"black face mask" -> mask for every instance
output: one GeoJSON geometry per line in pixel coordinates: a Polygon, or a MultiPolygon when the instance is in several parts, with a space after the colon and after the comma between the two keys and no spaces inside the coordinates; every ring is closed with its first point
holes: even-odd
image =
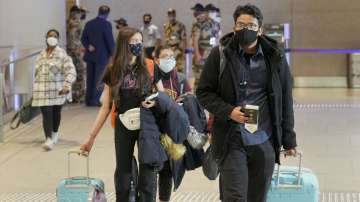
{"type": "Polygon", "coordinates": [[[256,31],[250,30],[246,28],[243,29],[235,32],[235,42],[239,44],[243,47],[246,47],[250,45],[257,40],[257,36],[258,32],[256,31]]]}
{"type": "Polygon", "coordinates": [[[144,21],[145,26],[146,25],[149,25],[150,23],[150,21],[144,21]]]}
{"type": "Polygon", "coordinates": [[[129,44],[130,52],[135,56],[140,56],[142,52],[143,48],[143,44],[141,43],[137,43],[135,44],[129,44]]]}
{"type": "Polygon", "coordinates": [[[86,18],[86,14],[84,13],[82,14],[80,19],[83,20],[87,19],[86,18]]]}

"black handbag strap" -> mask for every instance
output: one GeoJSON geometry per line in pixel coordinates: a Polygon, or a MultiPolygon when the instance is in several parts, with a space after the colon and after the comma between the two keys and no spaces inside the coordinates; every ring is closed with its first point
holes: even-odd
{"type": "Polygon", "coordinates": [[[17,129],[20,125],[21,122],[20,117],[20,111],[16,112],[16,113],[12,119],[10,123],[10,127],[12,130],[17,129]],[[16,123],[15,125],[14,127],[14,123],[16,123]]]}

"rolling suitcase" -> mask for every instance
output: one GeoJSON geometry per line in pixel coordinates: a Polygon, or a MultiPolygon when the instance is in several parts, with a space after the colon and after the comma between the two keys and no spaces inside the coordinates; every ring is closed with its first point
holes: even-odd
{"type": "Polygon", "coordinates": [[[87,162],[87,177],[71,177],[70,172],[70,158],[71,154],[75,154],[79,155],[82,153],[79,151],[68,151],[68,178],[64,179],[58,184],[56,192],[57,202],[97,202],[106,202],[104,182],[100,179],[92,178],[89,177],[89,157],[87,156],[85,157],[87,162]]]}
{"type": "Polygon", "coordinates": [[[311,170],[306,168],[302,168],[302,154],[300,153],[298,154],[299,160],[299,166],[291,167],[282,166],[278,165],[274,172],[271,184],[267,197],[267,202],[318,202],[319,192],[319,185],[318,180],[315,174],[311,170]]]}

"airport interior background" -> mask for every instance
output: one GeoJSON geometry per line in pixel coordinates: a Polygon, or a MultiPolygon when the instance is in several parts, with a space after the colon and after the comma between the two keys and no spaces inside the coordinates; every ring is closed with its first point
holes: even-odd
{"type": "MultiPolygon", "coordinates": [[[[236,6],[248,3],[258,6],[263,11],[265,33],[279,41],[285,49],[294,84],[293,93],[294,100],[295,128],[297,134],[298,150],[303,153],[302,168],[314,171],[319,183],[319,201],[326,202],[344,201],[349,202],[360,201],[360,131],[360,79],[360,0],[352,0],[227,0],[75,0],[0,0],[0,145],[0,201],[56,201],[56,185],[67,176],[67,151],[79,146],[88,135],[97,114],[98,108],[86,107],[82,104],[68,104],[63,108],[60,142],[51,152],[42,152],[43,135],[40,116],[14,130],[10,129],[9,124],[16,111],[31,98],[35,59],[45,47],[45,33],[52,27],[60,31],[60,46],[66,47],[66,24],[70,8],[76,4],[87,10],[85,22],[96,17],[99,6],[108,5],[111,9],[108,20],[113,24],[113,36],[117,35],[114,20],[124,17],[130,27],[141,28],[143,21],[143,14],[150,13],[153,17],[152,22],[159,27],[163,37],[163,24],[167,22],[167,12],[169,8],[176,9],[177,19],[185,24],[188,38],[187,49],[191,50],[191,26],[194,21],[191,8],[197,3],[207,4],[211,3],[220,9],[222,35],[233,31],[234,22],[232,15],[236,6]]],[[[114,190],[113,175],[115,167],[114,136],[110,123],[106,123],[98,138],[90,157],[90,176],[104,179],[108,201],[114,200],[114,190]]],[[[218,180],[212,181],[203,176],[201,168],[187,173],[180,188],[174,192],[171,201],[219,201],[218,180]]],[[[84,160],[73,160],[73,168],[76,175],[84,174],[84,160]]],[[[286,158],[281,160],[285,166],[298,166],[298,159],[286,158]]],[[[191,66],[186,68],[188,79],[192,79],[191,66]]]]}

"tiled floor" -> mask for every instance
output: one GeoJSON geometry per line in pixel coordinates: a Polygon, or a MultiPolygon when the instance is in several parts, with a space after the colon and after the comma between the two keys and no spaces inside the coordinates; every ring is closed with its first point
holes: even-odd
{"type": "MultiPolygon", "coordinates": [[[[294,89],[295,107],[295,126],[298,137],[299,148],[304,154],[304,166],[313,170],[319,177],[321,192],[333,192],[356,193],[360,192],[360,90],[336,89],[294,89]]],[[[6,129],[5,142],[0,144],[0,200],[11,193],[54,193],[56,186],[60,179],[66,177],[66,151],[79,145],[89,133],[97,112],[97,108],[84,108],[80,106],[66,107],[63,113],[63,120],[61,128],[61,139],[54,151],[46,153],[41,150],[41,145],[43,138],[40,119],[35,120],[31,123],[13,131],[6,129]]],[[[114,150],[112,129],[106,124],[97,141],[91,156],[91,175],[104,179],[107,192],[113,192],[114,150]]],[[[180,201],[176,197],[199,197],[191,201],[216,201],[218,188],[217,181],[209,181],[202,175],[201,169],[187,173],[181,187],[174,196],[173,201],[180,201]]],[[[79,175],[84,167],[82,162],[74,161],[74,174],[79,175]]],[[[340,194],[336,196],[341,201],[341,197],[345,200],[347,196],[351,198],[358,194],[340,194]]],[[[285,160],[284,164],[294,164],[294,160],[285,160]]],[[[335,193],[331,199],[335,201],[335,193]]],[[[324,197],[330,197],[326,193],[324,197]]]]}
{"type": "MultiPolygon", "coordinates": [[[[26,201],[27,202],[56,202],[56,193],[12,193],[10,194],[0,194],[0,202],[17,202],[21,201],[22,202],[26,201]]],[[[213,192],[176,192],[172,197],[172,202],[219,202],[219,197],[217,193],[213,192]]],[[[360,193],[348,192],[324,192],[319,194],[319,202],[360,202],[360,193]]],[[[115,202],[115,193],[107,193],[107,202],[115,202]]]]}

